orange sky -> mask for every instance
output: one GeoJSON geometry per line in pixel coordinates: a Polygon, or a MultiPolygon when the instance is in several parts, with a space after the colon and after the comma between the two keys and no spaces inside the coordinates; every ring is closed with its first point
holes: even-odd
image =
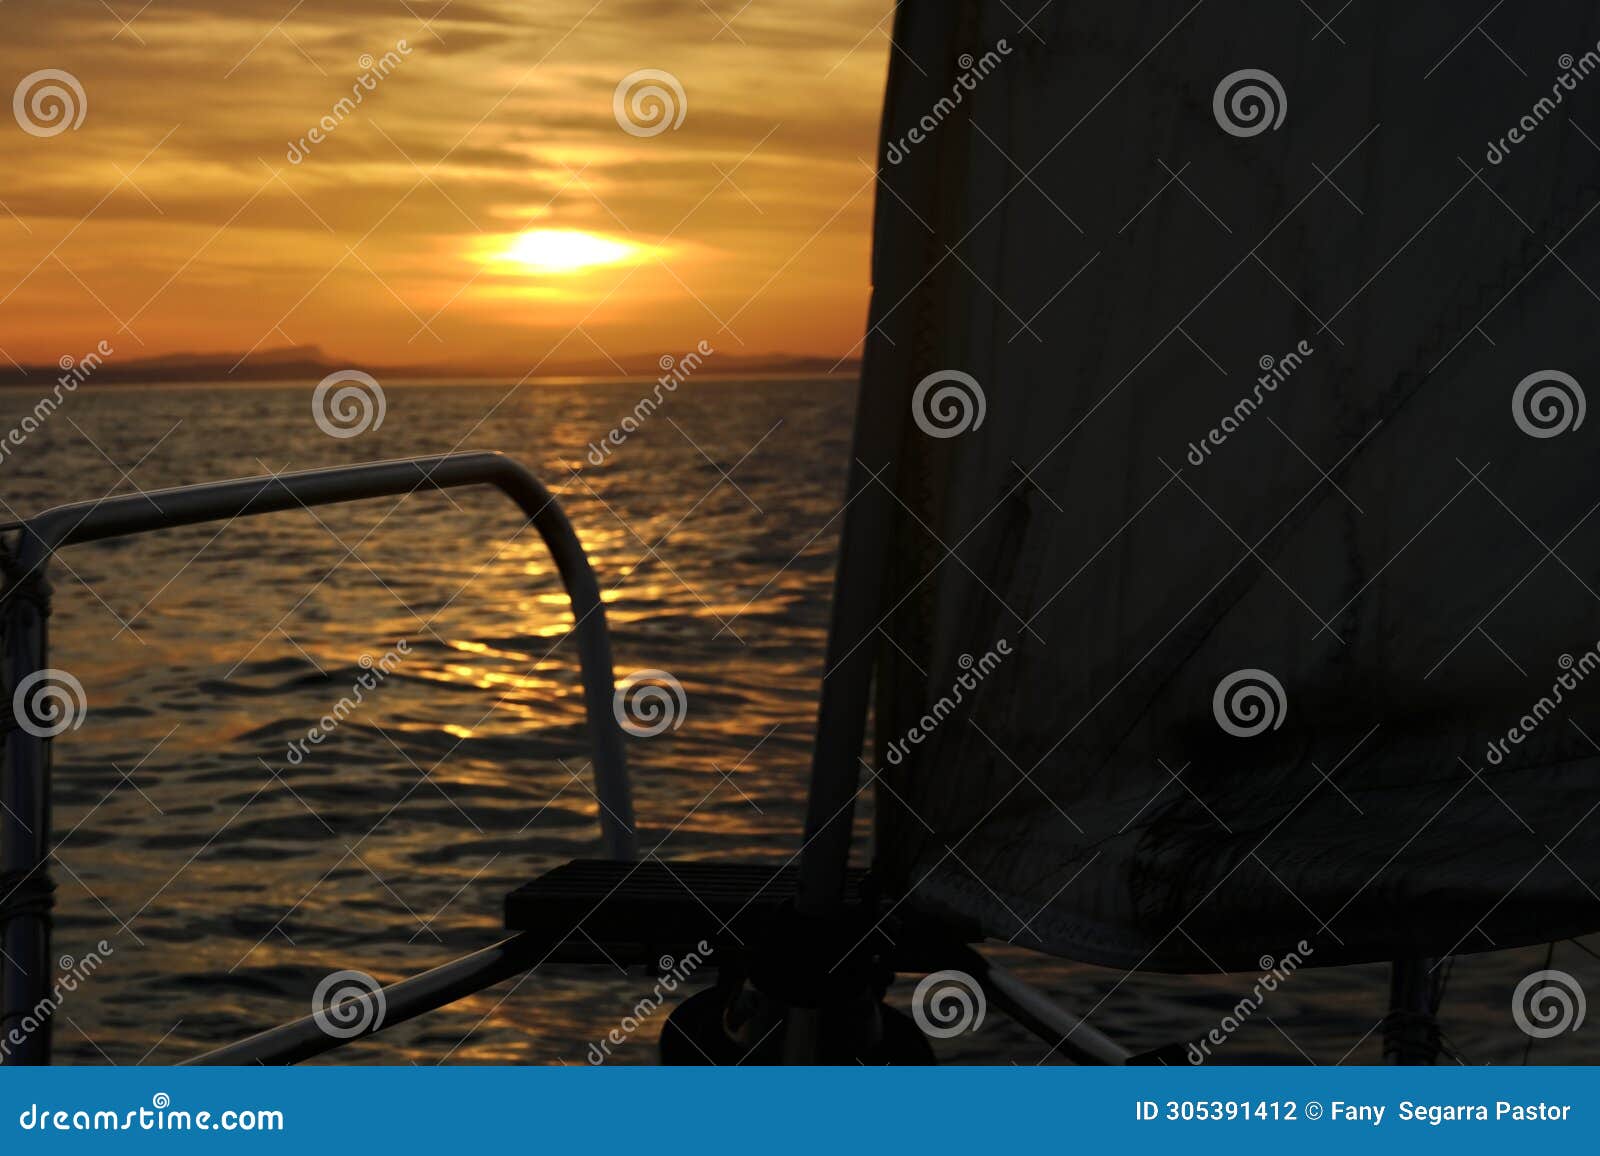
{"type": "Polygon", "coordinates": [[[0,7],[0,58],[13,109],[0,132],[0,349],[14,362],[54,362],[108,341],[119,358],[313,345],[354,364],[421,365],[539,375],[598,360],[644,375],[661,354],[681,354],[703,340],[732,357],[781,352],[846,356],[864,329],[874,157],[891,0],[257,0],[12,0],[0,7]],[[641,113],[636,136],[620,127],[613,100],[622,78],[645,68],[669,73],[683,89],[663,130],[641,113]],[[77,128],[60,128],[52,84],[84,114],[77,128]],[[65,72],[82,88],[82,102],[57,78],[24,79],[45,68],[65,72]],[[327,116],[335,126],[319,143],[308,135],[327,116]]]}

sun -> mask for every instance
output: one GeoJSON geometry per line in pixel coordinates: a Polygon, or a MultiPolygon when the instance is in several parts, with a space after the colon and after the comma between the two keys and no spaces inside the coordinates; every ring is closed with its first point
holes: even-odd
{"type": "Polygon", "coordinates": [[[596,267],[620,264],[636,259],[647,251],[644,246],[581,230],[565,229],[534,229],[515,235],[507,246],[491,254],[495,261],[537,273],[558,274],[575,272],[596,267]]]}

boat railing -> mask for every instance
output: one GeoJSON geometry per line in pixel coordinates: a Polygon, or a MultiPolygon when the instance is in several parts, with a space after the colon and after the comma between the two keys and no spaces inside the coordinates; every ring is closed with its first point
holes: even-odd
{"type": "MultiPolygon", "coordinates": [[[[628,860],[636,856],[633,813],[620,727],[613,712],[614,674],[604,610],[594,573],[576,534],[556,500],[526,467],[500,452],[469,452],[328,468],[150,491],[55,507],[20,522],[9,559],[0,617],[5,650],[0,677],[7,704],[18,687],[48,666],[49,561],[57,551],[73,545],[204,523],[324,505],[475,485],[492,485],[516,502],[550,550],[571,603],[604,845],[609,857],[628,860]]],[[[0,774],[0,957],[0,1035],[22,1022],[46,995],[50,973],[50,739],[10,719],[0,774]]],[[[534,937],[524,933],[387,988],[385,1025],[398,1023],[525,969],[536,961],[534,937]]],[[[347,1042],[319,1032],[308,1017],[200,1058],[213,1063],[290,1062],[347,1042]]],[[[48,1064],[50,1056],[49,1018],[4,1057],[9,1063],[48,1064]]]]}

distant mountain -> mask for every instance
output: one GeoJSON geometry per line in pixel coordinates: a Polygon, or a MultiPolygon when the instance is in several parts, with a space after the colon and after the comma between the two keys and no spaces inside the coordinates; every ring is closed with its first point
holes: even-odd
{"type": "MultiPolygon", "coordinates": [[[[380,380],[450,380],[465,379],[520,380],[526,370],[445,365],[378,365],[335,359],[316,346],[291,346],[245,353],[178,353],[133,359],[111,356],[90,371],[85,366],[78,376],[81,382],[97,384],[144,383],[208,383],[221,385],[292,381],[315,382],[333,372],[359,368],[380,380]]],[[[738,357],[718,353],[706,357],[696,376],[744,376],[790,374],[814,374],[850,378],[859,373],[860,359],[852,357],[842,361],[826,356],[777,354],[738,357]]],[[[617,379],[654,377],[661,373],[658,354],[639,353],[611,360],[602,358],[547,363],[532,380],[580,376],[617,379]]],[[[0,386],[42,386],[52,383],[66,371],[56,365],[0,366],[0,386]]]]}
{"type": "MultiPolygon", "coordinates": [[[[318,380],[339,368],[350,368],[330,360],[316,345],[263,350],[250,354],[181,353],[143,358],[106,357],[98,366],[79,365],[77,373],[80,382],[99,384],[119,383],[256,382],[267,380],[318,380]]],[[[68,371],[58,365],[0,366],[0,386],[37,386],[50,383],[68,371]]]]}

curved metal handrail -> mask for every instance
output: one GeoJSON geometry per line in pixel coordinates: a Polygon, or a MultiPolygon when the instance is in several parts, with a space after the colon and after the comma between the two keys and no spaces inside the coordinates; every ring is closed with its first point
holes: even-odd
{"type": "MultiPolygon", "coordinates": [[[[65,546],[213,521],[327,504],[480,484],[496,486],[519,505],[551,551],[572,605],[603,834],[608,854],[625,860],[635,857],[634,820],[620,728],[613,712],[614,676],[604,610],[595,576],[575,532],[552,495],[524,465],[499,452],[473,452],[336,467],[172,488],[54,507],[23,521],[14,559],[14,577],[6,596],[4,686],[8,704],[14,687],[46,665],[48,604],[47,563],[54,553],[65,546]]],[[[16,881],[32,876],[49,855],[49,740],[12,726],[5,738],[5,758],[0,770],[0,874],[16,881]]],[[[7,1031],[40,1002],[50,973],[48,917],[40,905],[8,913],[0,930],[0,1032],[7,1031]]],[[[10,1053],[10,1062],[48,1063],[49,1019],[10,1053]]]]}

